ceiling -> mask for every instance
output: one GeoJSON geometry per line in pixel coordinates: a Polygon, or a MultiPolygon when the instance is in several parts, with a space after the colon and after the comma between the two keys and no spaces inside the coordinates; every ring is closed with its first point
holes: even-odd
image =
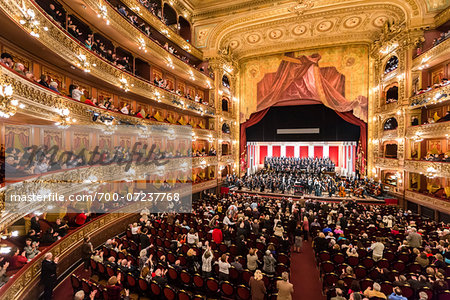
{"type": "Polygon", "coordinates": [[[194,28],[194,40],[197,47],[203,50],[206,57],[214,57],[223,49],[229,50],[238,59],[278,52],[292,51],[297,49],[335,44],[364,43],[369,43],[374,41],[381,31],[386,21],[397,24],[404,24],[408,27],[431,26],[434,21],[434,16],[450,5],[450,0],[308,0],[177,0],[183,2],[192,9],[192,20],[194,28]]]}

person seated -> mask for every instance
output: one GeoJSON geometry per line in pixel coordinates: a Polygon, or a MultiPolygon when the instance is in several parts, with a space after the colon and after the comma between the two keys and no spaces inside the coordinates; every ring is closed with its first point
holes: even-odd
{"type": "Polygon", "coordinates": [[[44,234],[42,238],[42,243],[45,244],[51,244],[55,242],[59,239],[58,233],[54,231],[54,230],[51,226],[44,234]]]}
{"type": "Polygon", "coordinates": [[[49,84],[49,89],[50,89],[54,91],[59,94],[60,94],[59,90],[58,89],[58,83],[54,81],[51,81],[49,84]]]}
{"type": "Polygon", "coordinates": [[[57,218],[55,222],[54,228],[55,232],[57,232],[60,237],[64,237],[67,234],[69,226],[63,221],[62,222],[61,218],[57,218]]]}
{"type": "Polygon", "coordinates": [[[32,259],[40,253],[39,249],[38,251],[39,243],[40,242],[33,242],[32,239],[28,238],[26,240],[26,244],[24,248],[25,254],[27,258],[28,259],[32,259]]]}

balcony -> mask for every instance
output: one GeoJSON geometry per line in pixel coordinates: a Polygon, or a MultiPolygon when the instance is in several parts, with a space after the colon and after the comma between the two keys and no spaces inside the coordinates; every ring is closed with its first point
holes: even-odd
{"type": "Polygon", "coordinates": [[[392,140],[397,138],[398,136],[398,129],[393,129],[391,130],[384,130],[382,133],[381,139],[386,140],[392,140]]]}
{"type": "Polygon", "coordinates": [[[420,136],[420,138],[431,138],[444,137],[449,134],[450,134],[450,122],[448,121],[446,122],[434,123],[421,125],[411,126],[407,128],[406,133],[406,137],[410,139],[412,139],[415,137],[420,136]]]}
{"type": "Polygon", "coordinates": [[[448,162],[437,162],[421,160],[405,160],[404,165],[404,170],[410,172],[416,173],[425,174],[431,169],[435,170],[435,172],[439,177],[443,177],[450,178],[450,163],[448,162]]]}
{"type": "MultiPolygon", "coordinates": [[[[129,89],[129,92],[146,98],[154,102],[164,104],[193,113],[210,116],[215,115],[215,109],[210,107],[185,98],[155,86],[148,81],[139,78],[127,72],[120,69],[101,57],[85,48],[85,46],[73,38],[48,17],[40,8],[36,8],[36,15],[35,20],[39,21],[40,27],[48,30],[40,30],[38,41],[49,49],[58,51],[57,55],[72,65],[76,65],[80,63],[80,55],[84,55],[89,66],[89,73],[97,78],[110,85],[124,89],[129,89]]],[[[10,14],[8,16],[18,24],[21,19],[22,13],[12,2],[1,2],[2,9],[10,14]]],[[[166,54],[158,56],[155,52],[154,58],[158,61],[165,61],[166,54]]],[[[184,63],[180,61],[183,65],[179,71],[180,74],[184,74],[186,68],[184,63]]],[[[26,1],[26,7],[35,7],[32,2],[26,1]]],[[[30,28],[22,27],[25,31],[30,32],[30,28]]],[[[202,73],[201,77],[206,77],[202,73]]]]}
{"type": "MultiPolygon", "coordinates": [[[[57,109],[63,107],[69,109],[73,117],[77,119],[77,124],[88,124],[92,125],[96,124],[92,120],[92,115],[94,112],[101,115],[112,116],[116,120],[132,124],[153,125],[168,125],[168,123],[154,121],[126,115],[86,104],[58,94],[49,89],[43,87],[17,74],[6,67],[0,65],[0,79],[6,84],[11,84],[14,91],[14,97],[27,106],[22,110],[26,114],[51,121],[59,117],[57,109]]],[[[192,132],[201,137],[210,138],[218,137],[215,131],[193,128],[192,132]]],[[[99,126],[103,125],[100,122],[99,126]]]]}
{"type": "Polygon", "coordinates": [[[450,201],[446,201],[446,200],[438,198],[411,190],[406,190],[404,195],[406,199],[415,203],[440,211],[449,211],[450,209],[450,201]]]}
{"type": "Polygon", "coordinates": [[[450,100],[450,84],[437,88],[421,94],[420,95],[416,95],[410,98],[410,104],[409,109],[415,109],[423,107],[431,107],[434,105],[441,104],[449,100],[450,100]]]}
{"type": "Polygon", "coordinates": [[[160,32],[164,32],[164,31],[172,33],[168,38],[175,43],[181,47],[185,49],[189,49],[190,54],[195,56],[200,59],[203,59],[203,53],[198,49],[194,47],[189,43],[183,39],[180,35],[173,31],[170,27],[165,25],[158,17],[153,14],[138,1],[136,0],[121,0],[126,6],[130,8],[137,7],[139,8],[138,13],[149,25],[156,29],[160,32]]]}
{"type": "Polygon", "coordinates": [[[447,60],[450,55],[450,38],[447,38],[446,40],[437,45],[422,53],[418,56],[413,59],[412,64],[412,70],[419,70],[424,67],[428,68],[436,65],[447,60]]]}

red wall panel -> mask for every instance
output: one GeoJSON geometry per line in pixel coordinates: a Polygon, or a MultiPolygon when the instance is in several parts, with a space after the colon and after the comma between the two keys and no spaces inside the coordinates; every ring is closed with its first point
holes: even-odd
{"type": "Polygon", "coordinates": [[[294,157],[294,146],[286,146],[286,157],[294,157]]]}
{"type": "Polygon", "coordinates": [[[272,149],[272,157],[280,157],[281,151],[281,146],[273,146],[272,149]]]}
{"type": "Polygon", "coordinates": [[[309,147],[307,146],[300,146],[300,158],[304,158],[308,157],[309,153],[308,154],[309,150],[308,151],[309,147]]]}
{"type": "Polygon", "coordinates": [[[261,145],[259,149],[260,154],[259,163],[259,164],[263,164],[264,162],[265,157],[267,156],[268,150],[268,146],[266,145],[261,145]]]}
{"type": "Polygon", "coordinates": [[[323,156],[323,146],[314,146],[314,157],[322,158],[323,156]]]}
{"type": "Polygon", "coordinates": [[[337,167],[339,164],[339,146],[329,146],[329,157],[335,164],[337,167]]]}

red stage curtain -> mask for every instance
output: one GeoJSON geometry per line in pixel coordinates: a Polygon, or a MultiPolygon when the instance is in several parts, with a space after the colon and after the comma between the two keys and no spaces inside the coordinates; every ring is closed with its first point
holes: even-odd
{"type": "Polygon", "coordinates": [[[246,129],[256,124],[261,121],[263,117],[267,114],[269,108],[262,110],[252,114],[248,120],[240,125],[240,151],[241,161],[243,161],[245,153],[246,145],[246,129]]]}
{"type": "Polygon", "coordinates": [[[281,151],[281,146],[273,146],[272,149],[272,157],[280,157],[281,151]]]}
{"type": "Polygon", "coordinates": [[[364,158],[367,154],[367,123],[359,119],[355,116],[353,114],[351,111],[347,112],[341,112],[335,111],[341,118],[350,123],[356,125],[360,127],[360,135],[361,149],[363,153],[364,158]]]}
{"type": "Polygon", "coordinates": [[[259,164],[263,164],[264,162],[265,157],[267,156],[268,150],[268,146],[264,145],[261,145],[259,148],[260,157],[259,160],[259,164]]]}
{"type": "Polygon", "coordinates": [[[339,146],[329,146],[329,157],[335,164],[337,167],[339,164],[339,146]]]}
{"type": "Polygon", "coordinates": [[[294,157],[294,146],[286,146],[286,157],[294,157]]]}
{"type": "Polygon", "coordinates": [[[309,156],[309,147],[307,146],[300,146],[300,158],[305,158],[309,156]]]}
{"type": "Polygon", "coordinates": [[[321,158],[323,157],[323,146],[314,146],[314,157],[321,158]]]}

